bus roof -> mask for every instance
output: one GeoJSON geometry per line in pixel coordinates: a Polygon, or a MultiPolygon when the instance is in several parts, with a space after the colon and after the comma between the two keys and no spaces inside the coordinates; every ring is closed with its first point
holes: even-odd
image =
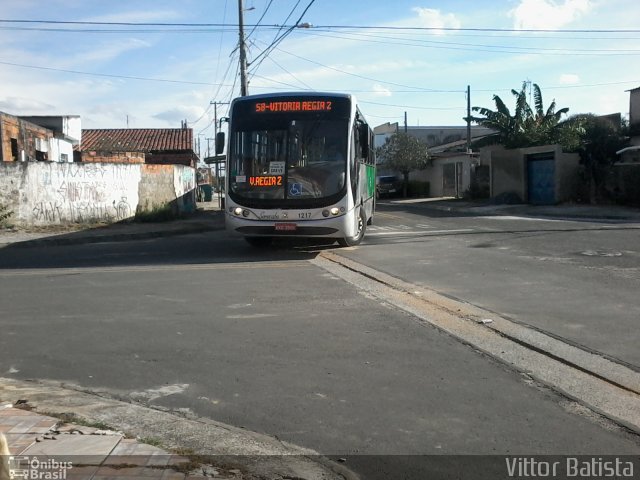
{"type": "Polygon", "coordinates": [[[289,91],[291,92],[277,92],[249,95],[242,97],[237,97],[232,101],[249,101],[259,99],[297,96],[302,97],[332,97],[347,98],[354,101],[355,97],[351,94],[347,93],[325,92],[289,91]]]}

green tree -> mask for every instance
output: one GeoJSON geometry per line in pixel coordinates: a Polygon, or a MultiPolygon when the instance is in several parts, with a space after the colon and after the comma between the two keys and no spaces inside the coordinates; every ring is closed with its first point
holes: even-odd
{"type": "Polygon", "coordinates": [[[387,138],[385,144],[378,148],[376,153],[378,158],[382,160],[385,166],[392,170],[402,173],[403,177],[403,196],[407,198],[407,191],[409,180],[409,175],[411,171],[423,170],[428,166],[429,161],[427,145],[415,137],[403,132],[398,132],[387,138]]]}
{"type": "Polygon", "coordinates": [[[628,142],[628,127],[624,125],[617,125],[609,119],[590,114],[576,114],[560,124],[560,135],[558,141],[565,151],[577,152],[584,167],[589,190],[589,197],[590,203],[596,203],[603,195],[605,178],[610,168],[617,160],[616,152],[625,146],[628,142]]]}
{"type": "Polygon", "coordinates": [[[559,133],[559,124],[562,116],[568,112],[569,108],[563,108],[556,111],[555,99],[545,111],[541,91],[537,84],[532,85],[534,103],[533,108],[527,100],[527,82],[524,82],[520,91],[512,90],[511,92],[515,98],[515,110],[513,115],[498,94],[493,96],[496,108],[495,110],[482,107],[472,107],[473,112],[477,112],[482,116],[471,116],[470,120],[480,125],[493,129],[495,133],[484,138],[481,142],[477,142],[476,146],[491,144],[501,144],[506,148],[519,148],[556,143],[559,133]]]}

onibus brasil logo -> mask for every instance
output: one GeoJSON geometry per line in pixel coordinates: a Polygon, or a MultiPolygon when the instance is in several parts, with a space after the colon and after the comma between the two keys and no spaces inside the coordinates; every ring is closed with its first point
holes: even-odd
{"type": "Polygon", "coordinates": [[[68,470],[72,469],[72,462],[62,462],[51,458],[41,459],[35,456],[9,456],[8,461],[10,479],[39,480],[66,480],[68,470]]]}

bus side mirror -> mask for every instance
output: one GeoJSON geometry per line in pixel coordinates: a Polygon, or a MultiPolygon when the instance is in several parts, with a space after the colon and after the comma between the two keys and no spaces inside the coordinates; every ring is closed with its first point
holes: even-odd
{"type": "Polygon", "coordinates": [[[215,154],[218,155],[222,154],[224,150],[225,140],[225,133],[223,132],[219,132],[216,134],[215,141],[215,154]]]}

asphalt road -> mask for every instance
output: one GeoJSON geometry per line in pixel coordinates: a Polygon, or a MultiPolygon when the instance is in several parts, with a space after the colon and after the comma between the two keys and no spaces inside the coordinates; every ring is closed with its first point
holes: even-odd
{"type": "Polygon", "coordinates": [[[636,300],[640,287],[640,224],[617,221],[574,219],[559,220],[501,216],[480,217],[429,211],[419,207],[379,205],[376,225],[368,231],[368,248],[342,252],[343,255],[409,281],[496,312],[502,315],[550,333],[577,345],[603,354],[640,371],[640,303],[636,300]]]}
{"type": "MultiPolygon", "coordinates": [[[[446,454],[636,454],[640,449],[638,438],[502,364],[309,262],[325,247],[284,243],[265,251],[253,249],[221,232],[135,242],[0,250],[0,376],[47,379],[73,383],[88,390],[216,420],[260,432],[331,455],[387,455],[376,459],[394,472],[411,461],[393,455],[446,454]]],[[[363,245],[339,252],[384,271],[530,323],[638,366],[637,331],[638,308],[633,293],[638,291],[637,225],[564,222],[446,216],[382,205],[363,245]]],[[[350,466],[371,478],[369,457],[349,457],[350,466]]]]}

